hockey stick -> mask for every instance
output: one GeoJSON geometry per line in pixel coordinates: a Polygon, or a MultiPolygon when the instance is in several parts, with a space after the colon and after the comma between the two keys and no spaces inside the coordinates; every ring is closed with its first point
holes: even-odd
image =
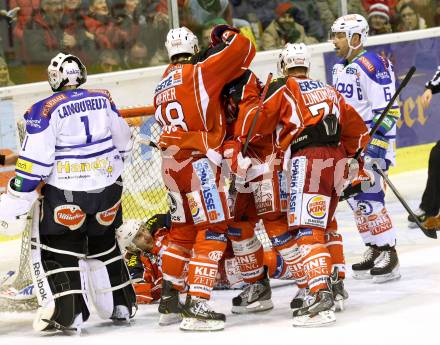
{"type": "Polygon", "coordinates": [[[431,231],[426,229],[414,213],[401,195],[398,191],[397,189],[388,177],[385,172],[376,165],[373,165],[373,169],[378,172],[378,173],[384,180],[391,189],[397,198],[401,203],[402,205],[406,210],[414,219],[416,223],[424,234],[428,237],[433,239],[437,239],[437,235],[436,231],[431,231]]]}
{"type": "MultiPolygon", "coordinates": [[[[378,128],[389,111],[393,105],[395,101],[403,89],[408,83],[412,77],[416,70],[416,66],[412,66],[407,73],[402,81],[402,82],[390,100],[387,105],[383,110],[380,116],[377,120],[374,125],[369,132],[370,140],[371,141],[372,136],[376,133],[378,128]]],[[[364,148],[362,148],[358,150],[353,158],[357,160],[363,152],[364,148]]]]}
{"type": "MultiPolygon", "coordinates": [[[[249,130],[246,139],[245,143],[242,150],[242,154],[244,157],[246,153],[251,139],[252,138],[252,134],[255,128],[257,120],[263,108],[264,104],[264,100],[266,97],[267,91],[272,78],[273,74],[271,71],[268,75],[265,86],[264,87],[258,103],[257,110],[253,119],[249,130]]],[[[232,175],[231,183],[229,187],[229,193],[231,194],[236,193],[236,178],[237,178],[235,174],[232,175]]]]}
{"type": "Polygon", "coordinates": [[[263,108],[264,100],[266,97],[267,91],[273,75],[273,73],[269,73],[266,82],[259,100],[259,102],[256,113],[251,124],[251,126],[248,132],[247,136],[242,152],[243,156],[246,154],[248,147],[250,141],[252,137],[252,134],[255,128],[257,120],[263,108]]]}

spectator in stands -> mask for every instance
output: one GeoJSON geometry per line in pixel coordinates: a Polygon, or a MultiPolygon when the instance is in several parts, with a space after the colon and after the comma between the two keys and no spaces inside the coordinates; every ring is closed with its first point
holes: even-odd
{"type": "Polygon", "coordinates": [[[363,9],[367,12],[368,12],[371,6],[375,4],[383,4],[387,6],[388,5],[390,18],[394,18],[396,16],[398,0],[362,0],[363,9]]]}
{"type": "Polygon", "coordinates": [[[141,10],[139,0],[114,0],[112,3],[112,14],[115,19],[115,29],[116,31],[113,43],[114,43],[114,48],[118,50],[122,54],[129,50],[139,38],[141,29],[142,22],[145,22],[145,18],[141,14],[141,10]]]}
{"type": "MultiPolygon", "coordinates": [[[[110,49],[114,47],[115,29],[115,25],[110,14],[109,8],[106,0],[89,0],[89,7],[88,12],[84,19],[88,37],[94,41],[95,50],[99,55],[99,50],[106,49],[110,49]]],[[[96,58],[95,54],[94,58],[96,58]]]]}
{"type": "Polygon", "coordinates": [[[0,57],[0,87],[11,86],[15,84],[10,80],[8,66],[4,58],[2,57],[0,57]]]}
{"type": "Polygon", "coordinates": [[[100,52],[98,58],[98,62],[97,66],[91,68],[94,73],[108,73],[122,70],[121,59],[117,51],[113,49],[105,49],[100,52]]]}
{"type": "Polygon", "coordinates": [[[26,25],[32,17],[33,12],[40,9],[40,0],[9,0],[9,8],[19,7],[20,9],[17,14],[17,21],[14,27],[13,32],[15,38],[21,41],[23,40],[23,33],[26,25]]]}
{"type": "Polygon", "coordinates": [[[83,0],[70,0],[65,2],[64,13],[60,23],[61,28],[64,30],[63,41],[62,41],[64,49],[77,56],[87,65],[94,62],[89,56],[90,56],[94,46],[94,41],[87,33],[84,20],[85,13],[84,13],[82,4],[83,0]]]}
{"type": "Polygon", "coordinates": [[[388,6],[382,3],[375,3],[370,6],[368,13],[368,21],[370,29],[368,34],[371,36],[388,33],[392,32],[390,21],[390,10],[388,6]]]}
{"type": "Polygon", "coordinates": [[[404,4],[411,4],[415,7],[415,12],[425,21],[426,27],[432,27],[434,24],[435,13],[437,6],[438,0],[399,0],[397,6],[396,5],[398,12],[404,4]]]}
{"type": "Polygon", "coordinates": [[[289,2],[279,3],[276,9],[277,18],[271,22],[271,24],[264,30],[262,38],[262,46],[264,50],[277,49],[282,48],[287,43],[293,43],[302,42],[307,44],[311,44],[319,42],[315,38],[306,36],[303,26],[295,22],[291,11],[293,7],[293,4],[289,2]]]}
{"type": "Polygon", "coordinates": [[[41,0],[41,8],[33,13],[32,17],[26,26],[24,32],[24,42],[25,54],[24,58],[27,63],[34,63],[46,65],[48,61],[61,50],[63,49],[64,30],[61,28],[60,23],[63,16],[64,6],[64,0],[41,0]]]}
{"type": "Polygon", "coordinates": [[[182,20],[188,28],[192,30],[195,34],[200,35],[206,22],[216,19],[214,18],[222,18],[230,25],[232,25],[232,6],[230,5],[228,0],[187,0],[184,7],[182,20]]]}
{"type": "Polygon", "coordinates": [[[296,22],[304,27],[307,36],[314,37],[318,41],[322,41],[327,38],[327,32],[324,32],[324,28],[321,22],[319,9],[316,2],[308,0],[296,0],[291,2],[293,2],[294,6],[292,10],[292,14],[296,22]]]}
{"type": "Polygon", "coordinates": [[[275,9],[279,1],[255,0],[243,0],[235,2],[239,4],[234,4],[233,12],[235,17],[244,19],[250,22],[251,24],[258,20],[263,30],[274,20],[276,19],[275,9]]]}
{"type": "Polygon", "coordinates": [[[409,31],[423,29],[427,27],[424,19],[420,17],[416,10],[415,6],[411,3],[404,3],[399,9],[399,18],[398,31],[402,32],[403,31],[409,31]]]}
{"type": "Polygon", "coordinates": [[[147,67],[149,65],[148,50],[147,46],[144,43],[140,42],[136,42],[131,48],[128,53],[125,60],[126,67],[130,69],[147,67]]]}
{"type": "MultiPolygon", "coordinates": [[[[339,4],[341,0],[315,0],[316,4],[319,8],[321,21],[324,27],[325,32],[329,32],[331,26],[334,22],[340,15],[338,9],[339,4]]],[[[347,2],[348,10],[348,14],[359,14],[366,17],[366,14],[361,2],[362,1],[356,0],[348,0],[347,2]]]]}

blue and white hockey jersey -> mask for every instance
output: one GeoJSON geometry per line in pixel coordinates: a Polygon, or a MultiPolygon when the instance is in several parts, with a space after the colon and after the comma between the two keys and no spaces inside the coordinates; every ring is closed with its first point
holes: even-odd
{"type": "Polygon", "coordinates": [[[126,122],[120,115],[107,90],[96,90],[76,89],[59,92],[33,105],[24,116],[26,123],[26,134],[16,167],[15,187],[21,189],[20,184],[36,184],[41,180],[62,190],[81,191],[95,190],[113,184],[121,174],[123,169],[123,159],[127,157],[131,150],[131,132],[126,122]]]}
{"type": "MultiPolygon", "coordinates": [[[[361,116],[369,128],[373,126],[375,121],[391,99],[395,92],[395,76],[393,66],[389,60],[375,53],[365,51],[360,54],[350,63],[345,59],[333,67],[333,85],[344,97],[347,103],[354,107],[361,116]]],[[[400,116],[400,110],[396,101],[379,129],[390,141],[386,157],[393,165],[395,162],[395,152],[396,122],[400,116]]]]}

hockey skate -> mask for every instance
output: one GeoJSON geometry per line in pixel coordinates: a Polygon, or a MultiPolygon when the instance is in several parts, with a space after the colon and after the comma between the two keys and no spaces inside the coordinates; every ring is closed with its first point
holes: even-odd
{"type": "Polygon", "coordinates": [[[332,273],[331,280],[331,286],[333,295],[334,303],[334,307],[335,311],[343,311],[344,309],[344,302],[349,296],[347,292],[344,287],[344,283],[342,279],[339,279],[338,274],[339,273],[337,268],[336,267],[332,273]]]}
{"type": "Polygon", "coordinates": [[[294,311],[307,306],[306,301],[306,299],[309,295],[309,289],[310,288],[307,287],[303,288],[298,288],[296,295],[295,295],[290,304],[290,307],[292,311],[294,311]]]}
{"type": "Polygon", "coordinates": [[[309,301],[307,301],[308,306],[298,309],[293,312],[293,327],[319,327],[328,325],[335,322],[336,320],[335,314],[333,310],[334,304],[333,295],[331,291],[327,289],[324,289],[310,295],[311,297],[309,301]]]}
{"type": "Polygon", "coordinates": [[[267,270],[265,267],[264,278],[252,284],[247,285],[239,295],[233,298],[232,302],[233,306],[231,312],[237,314],[243,314],[259,312],[268,310],[273,309],[273,304],[271,298],[271,291],[270,282],[267,276],[267,270]]]}
{"type": "Polygon", "coordinates": [[[180,315],[181,310],[182,306],[179,300],[179,291],[174,288],[172,283],[163,279],[162,286],[161,298],[159,304],[158,311],[160,314],[159,321],[159,325],[164,326],[178,323],[183,319],[180,315]]]}
{"type": "Polygon", "coordinates": [[[399,262],[397,254],[395,247],[384,246],[386,247],[380,247],[380,255],[376,261],[375,265],[370,271],[374,283],[383,283],[389,281],[398,279],[401,277],[400,270],[399,262]]]}
{"type": "Polygon", "coordinates": [[[374,267],[376,260],[380,256],[380,252],[377,247],[378,246],[373,245],[369,245],[363,256],[364,257],[362,261],[358,263],[352,265],[353,274],[353,278],[359,280],[371,279],[372,277],[369,271],[374,267]]]}
{"type": "Polygon", "coordinates": [[[223,330],[226,319],[225,315],[214,311],[210,307],[207,300],[202,298],[187,295],[185,304],[182,308],[181,314],[183,318],[180,327],[181,330],[190,331],[212,331],[223,330]]]}
{"type": "MultiPolygon", "coordinates": [[[[414,212],[414,213],[418,220],[422,223],[426,221],[428,217],[427,218],[426,212],[419,208],[415,211],[414,212]]],[[[408,223],[409,228],[418,228],[418,226],[416,222],[415,221],[414,217],[411,216],[413,215],[408,215],[408,219],[409,225],[408,223]]]]}

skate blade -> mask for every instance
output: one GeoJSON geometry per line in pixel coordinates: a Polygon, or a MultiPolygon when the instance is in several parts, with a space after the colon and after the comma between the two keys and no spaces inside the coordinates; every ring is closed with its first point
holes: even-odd
{"type": "Polygon", "coordinates": [[[220,320],[201,320],[194,318],[185,318],[187,317],[183,318],[180,324],[179,328],[184,331],[219,331],[224,329],[224,326],[225,322],[220,320]]]}
{"type": "Polygon", "coordinates": [[[379,284],[383,283],[400,279],[401,277],[399,266],[397,266],[391,273],[383,275],[373,276],[373,283],[379,284]]]}
{"type": "Polygon", "coordinates": [[[272,300],[268,299],[270,300],[258,301],[257,301],[246,306],[233,306],[231,310],[232,313],[237,314],[243,314],[256,313],[265,311],[273,309],[273,305],[272,300]]]}
{"type": "Polygon", "coordinates": [[[159,321],[159,325],[162,326],[166,326],[174,324],[176,324],[182,321],[182,317],[179,314],[175,313],[172,313],[168,314],[160,314],[159,321]]]}
{"type": "Polygon", "coordinates": [[[298,316],[293,318],[293,327],[301,327],[305,328],[312,327],[322,327],[330,325],[336,322],[336,318],[334,312],[331,310],[327,310],[318,313],[318,314],[312,317],[309,315],[298,316]]]}
{"type": "Polygon", "coordinates": [[[367,270],[363,271],[353,271],[352,275],[353,279],[358,280],[367,280],[372,279],[372,277],[370,273],[370,270],[367,270]]]}

